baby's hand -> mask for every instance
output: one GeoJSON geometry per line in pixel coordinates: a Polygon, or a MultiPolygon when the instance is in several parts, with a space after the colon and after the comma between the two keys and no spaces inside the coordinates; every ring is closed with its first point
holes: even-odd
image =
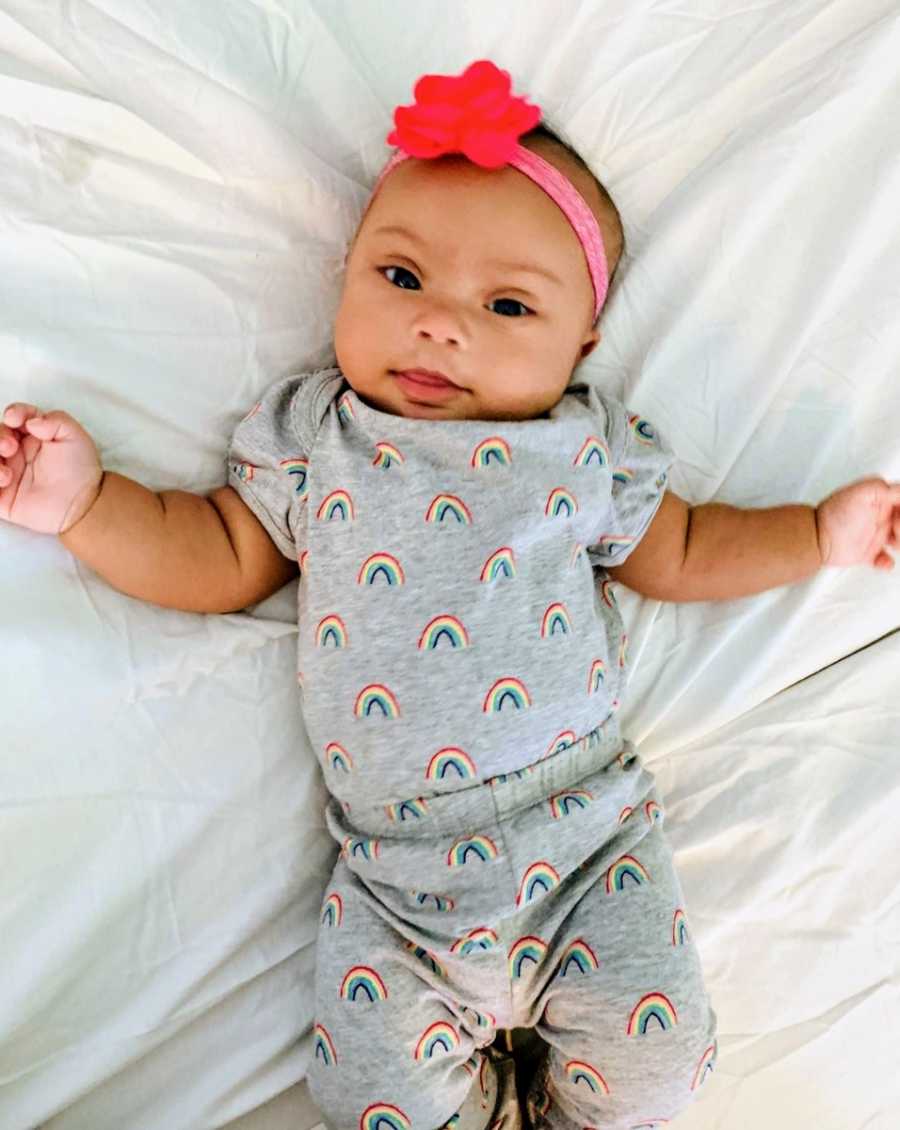
{"type": "Polygon", "coordinates": [[[894,562],[885,547],[897,548],[900,543],[900,483],[889,483],[880,478],[873,477],[850,484],[833,493],[818,506],[816,516],[819,547],[823,564],[835,566],[866,564],[882,569],[893,570],[894,562]]]}
{"type": "Polygon", "coordinates": [[[0,419],[0,518],[38,532],[61,534],[77,522],[88,510],[99,494],[103,471],[97,450],[90,436],[72,417],[60,410],[43,414],[33,405],[17,403],[8,406],[0,419]]]}

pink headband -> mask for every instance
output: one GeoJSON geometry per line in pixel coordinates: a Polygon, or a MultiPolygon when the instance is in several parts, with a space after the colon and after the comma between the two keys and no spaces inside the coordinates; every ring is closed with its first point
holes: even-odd
{"type": "Polygon", "coordinates": [[[415,105],[397,107],[394,114],[395,128],[387,137],[388,143],[399,147],[381,171],[370,196],[369,205],[389,172],[408,157],[429,158],[459,152],[483,168],[500,168],[507,164],[521,171],[548,194],[567,217],[583,248],[595,295],[594,320],[601,310],[608,290],[607,264],[599,224],[586,202],[568,178],[541,157],[519,144],[518,137],[535,127],[541,119],[540,108],[510,94],[511,76],[486,59],[471,64],[460,76],[424,75],[414,86],[415,105]]]}

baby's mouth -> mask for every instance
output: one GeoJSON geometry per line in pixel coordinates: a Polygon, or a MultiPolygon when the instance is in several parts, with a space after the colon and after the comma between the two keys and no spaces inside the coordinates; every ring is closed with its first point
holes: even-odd
{"type": "Polygon", "coordinates": [[[438,388],[450,386],[456,388],[460,387],[442,372],[416,368],[397,371],[392,371],[395,375],[403,377],[412,382],[426,386],[438,388]]]}

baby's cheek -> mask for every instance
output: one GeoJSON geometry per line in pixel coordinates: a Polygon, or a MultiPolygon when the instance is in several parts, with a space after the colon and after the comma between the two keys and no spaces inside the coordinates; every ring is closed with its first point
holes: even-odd
{"type": "Polygon", "coordinates": [[[353,387],[358,383],[364,383],[378,355],[378,343],[365,311],[350,301],[344,301],[339,309],[334,328],[334,341],[337,364],[353,387]]]}

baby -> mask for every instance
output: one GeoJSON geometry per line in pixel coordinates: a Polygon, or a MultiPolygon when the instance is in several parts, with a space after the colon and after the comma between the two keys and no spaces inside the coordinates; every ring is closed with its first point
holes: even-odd
{"type": "Polygon", "coordinates": [[[809,577],[824,565],[891,568],[900,530],[900,486],[873,477],[844,487],[819,504],[744,510],[720,504],[690,506],[666,488],[672,453],[648,421],[571,376],[601,339],[596,321],[624,243],[615,206],[581,160],[539,123],[540,109],[510,95],[508,74],[481,60],[459,76],[426,76],[416,85],[417,105],[396,109],[395,154],[382,174],[350,249],[334,337],[337,367],[279,379],[236,427],[228,457],[228,484],[205,497],[174,490],[157,494],[101,466],[96,447],[72,416],[19,403],[7,407],[0,425],[0,518],[54,535],[119,591],[168,607],[203,612],[240,611],[298,576],[298,675],[304,720],[329,790],[326,822],[340,849],[322,907],[317,949],[316,1018],[309,1086],[328,1124],[343,1130],[464,1130],[521,1125],[644,1130],[666,1124],[688,1105],[716,1062],[716,1027],[651,773],[617,725],[627,668],[627,639],[611,588],[614,580],[658,600],[729,599],[809,577]],[[499,1029],[534,1028],[545,1050],[520,1109],[512,1060],[493,1043],[499,1029]]]}

